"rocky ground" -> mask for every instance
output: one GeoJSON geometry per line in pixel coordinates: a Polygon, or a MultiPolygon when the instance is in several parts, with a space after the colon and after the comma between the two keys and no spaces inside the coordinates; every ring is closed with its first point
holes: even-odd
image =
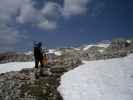
{"type": "MultiPolygon", "coordinates": [[[[14,72],[2,73],[0,76],[0,100],[62,100],[62,98],[58,92],[57,89],[58,85],[59,87],[60,81],[60,76],[64,74],[63,73],[81,64],[81,61],[73,58],[73,59],[68,57],[69,61],[68,65],[66,62],[67,60],[63,62],[57,62],[56,60],[56,63],[50,64],[46,66],[44,66],[44,68],[39,68],[35,74],[35,70],[33,69],[24,69],[20,71],[16,72],[14,72]],[[35,75],[37,75],[38,75],[37,79],[36,80],[35,75]],[[74,66],[69,68],[68,66],[74,66]],[[41,76],[40,74],[41,73],[41,76]],[[41,69],[41,71],[40,70],[41,69]]],[[[59,57],[58,59],[60,59],[59,57]]]]}
{"type": "MultiPolygon", "coordinates": [[[[48,75],[41,77],[38,78],[40,79],[33,79],[33,76],[31,76],[32,69],[26,69],[19,72],[12,72],[1,75],[0,84],[1,91],[0,92],[0,100],[62,100],[62,99],[58,92],[57,93],[57,88],[59,84],[59,76],[54,75],[54,73],[50,74],[52,75],[48,75]]],[[[62,74],[63,72],[59,71],[58,74],[62,74]]],[[[61,68],[60,70],[62,70],[61,68]]]]}

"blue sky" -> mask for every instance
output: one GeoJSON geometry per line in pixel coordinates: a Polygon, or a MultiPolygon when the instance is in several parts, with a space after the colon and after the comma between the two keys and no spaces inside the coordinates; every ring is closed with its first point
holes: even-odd
{"type": "Polygon", "coordinates": [[[110,40],[114,38],[124,37],[127,38],[133,37],[133,1],[131,0],[0,0],[0,47],[1,45],[0,51],[23,51],[32,49],[32,45],[33,41],[42,41],[44,46],[45,45],[49,48],[63,47],[68,46],[79,46],[83,44],[87,44],[92,43],[98,41],[106,40],[110,40]]]}

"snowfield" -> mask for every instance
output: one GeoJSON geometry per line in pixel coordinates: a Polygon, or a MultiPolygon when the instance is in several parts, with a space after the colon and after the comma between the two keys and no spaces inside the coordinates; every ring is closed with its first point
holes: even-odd
{"type": "Polygon", "coordinates": [[[93,61],[87,62],[89,61],[83,61],[84,64],[79,66],[73,70],[70,71],[64,74],[61,78],[61,84],[58,88],[58,90],[61,94],[63,96],[64,100],[133,100],[133,54],[130,55],[124,58],[120,58],[105,60],[93,61]]]}
{"type": "Polygon", "coordinates": [[[0,73],[3,73],[11,71],[18,71],[24,68],[33,68],[34,66],[34,62],[12,62],[10,63],[0,64],[0,73]]]}

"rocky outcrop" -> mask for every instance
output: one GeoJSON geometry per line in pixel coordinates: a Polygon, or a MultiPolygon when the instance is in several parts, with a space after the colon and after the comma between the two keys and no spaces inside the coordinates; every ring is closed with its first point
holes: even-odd
{"type": "Polygon", "coordinates": [[[93,46],[87,50],[83,52],[81,50],[80,54],[80,58],[83,60],[96,60],[105,59],[116,58],[123,57],[129,54],[129,53],[133,53],[133,41],[129,40],[120,39],[116,39],[114,40],[110,43],[109,47],[105,48],[94,46],[93,46]]]}

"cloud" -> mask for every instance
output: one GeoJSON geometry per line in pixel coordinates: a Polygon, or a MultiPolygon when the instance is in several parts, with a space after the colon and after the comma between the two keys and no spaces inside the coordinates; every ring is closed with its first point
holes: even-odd
{"type": "Polygon", "coordinates": [[[87,10],[87,4],[92,0],[64,0],[64,4],[63,13],[64,16],[68,16],[79,15],[85,14],[87,10]]]}
{"type": "Polygon", "coordinates": [[[6,49],[8,50],[14,47],[18,41],[19,42],[21,40],[21,36],[22,36],[19,32],[14,26],[13,28],[11,24],[14,24],[11,22],[15,19],[14,15],[15,17],[18,13],[18,11],[21,6],[22,3],[23,5],[25,1],[26,4],[27,0],[0,0],[0,44],[1,48],[0,50],[4,50],[6,49]]]}
{"type": "Polygon", "coordinates": [[[41,11],[43,17],[44,17],[40,22],[38,25],[43,28],[47,29],[48,30],[56,29],[57,27],[57,22],[61,15],[61,6],[59,4],[52,2],[47,2],[44,7],[41,11]]]}
{"type": "Polygon", "coordinates": [[[42,10],[42,12],[45,17],[49,19],[55,19],[59,18],[59,17],[61,13],[61,6],[59,4],[52,2],[47,2],[42,10]]]}
{"type": "Polygon", "coordinates": [[[60,9],[61,9],[59,4],[51,2],[47,2],[41,10],[39,8],[39,10],[34,8],[32,4],[33,3],[29,3],[23,6],[22,7],[20,10],[20,14],[17,18],[17,21],[22,24],[27,23],[29,23],[33,25],[34,26],[42,28],[48,30],[48,29],[51,30],[55,29],[57,24],[56,23],[56,22],[58,19],[60,15],[60,9]]]}
{"type": "Polygon", "coordinates": [[[64,0],[64,4],[62,5],[58,2],[54,1],[50,1],[42,2],[45,3],[40,6],[42,7],[39,7],[40,2],[36,6],[36,3],[41,1],[42,0],[0,0],[0,39],[0,46],[4,46],[7,47],[12,46],[21,41],[19,40],[23,39],[21,38],[28,37],[23,34],[18,29],[11,25],[12,26],[7,26],[14,23],[20,25],[27,24],[32,26],[41,28],[47,30],[53,30],[57,28],[58,26],[58,21],[60,18],[61,17],[76,16],[81,15],[86,13],[87,9],[87,5],[90,0],[64,0]]]}
{"type": "MultiPolygon", "coordinates": [[[[46,29],[52,30],[56,28],[58,19],[63,15],[65,17],[76,15],[81,15],[86,13],[87,9],[87,3],[91,0],[64,0],[64,6],[62,6],[57,2],[48,1],[44,3],[44,5],[39,9],[38,10],[35,6],[35,3],[37,3],[37,0],[36,1],[36,2],[33,0],[1,0],[0,3],[0,12],[1,14],[0,19],[7,21],[13,20],[11,19],[13,18],[17,20],[15,21],[21,24],[28,24],[26,23],[33,25],[37,27],[40,27],[41,25],[41,28],[46,29]],[[46,23],[47,22],[49,23],[46,23]]],[[[40,3],[40,0],[39,1],[40,3]]]]}
{"type": "Polygon", "coordinates": [[[5,25],[1,25],[0,28],[0,43],[1,49],[5,50],[6,48],[8,50],[13,49],[16,44],[16,43],[20,41],[22,37],[21,36],[17,30],[9,27],[5,25]]]}
{"type": "Polygon", "coordinates": [[[57,23],[58,22],[54,21],[45,20],[41,22],[38,24],[38,26],[46,29],[47,30],[51,30],[54,29],[52,30],[56,29],[57,25],[57,23]]]}
{"type": "Polygon", "coordinates": [[[48,29],[51,30],[56,29],[58,19],[62,16],[65,17],[75,16],[85,14],[87,10],[87,5],[89,1],[90,3],[90,0],[64,0],[64,6],[61,6],[59,3],[50,1],[46,2],[42,8],[41,9],[37,9],[32,5],[35,5],[36,2],[30,2],[32,1],[26,3],[22,6],[21,6],[20,10],[20,14],[17,18],[17,20],[18,22],[23,24],[24,23],[29,23],[35,26],[48,30],[48,29]]]}
{"type": "Polygon", "coordinates": [[[34,8],[33,7],[31,3],[28,3],[24,5],[20,8],[20,13],[18,17],[16,19],[18,22],[22,24],[27,23],[35,23],[37,20],[39,16],[40,15],[38,11],[34,8]]]}
{"type": "Polygon", "coordinates": [[[18,11],[22,4],[24,4],[28,1],[26,0],[0,0],[0,9],[1,17],[0,18],[4,20],[9,20],[15,15],[19,12],[18,11]]]}
{"type": "Polygon", "coordinates": [[[39,27],[47,30],[51,30],[56,29],[57,25],[57,21],[60,15],[60,11],[59,10],[61,9],[59,4],[53,2],[49,2],[45,3],[44,7],[41,8],[43,9],[38,9],[34,8],[32,0],[0,0],[0,45],[2,48],[0,50],[3,49],[3,50],[7,49],[15,48],[13,47],[28,35],[28,34],[26,35],[22,33],[21,32],[21,31],[17,29],[13,26],[11,25],[13,20],[14,21],[15,21],[15,19],[18,24],[27,24],[27,23],[36,27],[39,27]]]}

